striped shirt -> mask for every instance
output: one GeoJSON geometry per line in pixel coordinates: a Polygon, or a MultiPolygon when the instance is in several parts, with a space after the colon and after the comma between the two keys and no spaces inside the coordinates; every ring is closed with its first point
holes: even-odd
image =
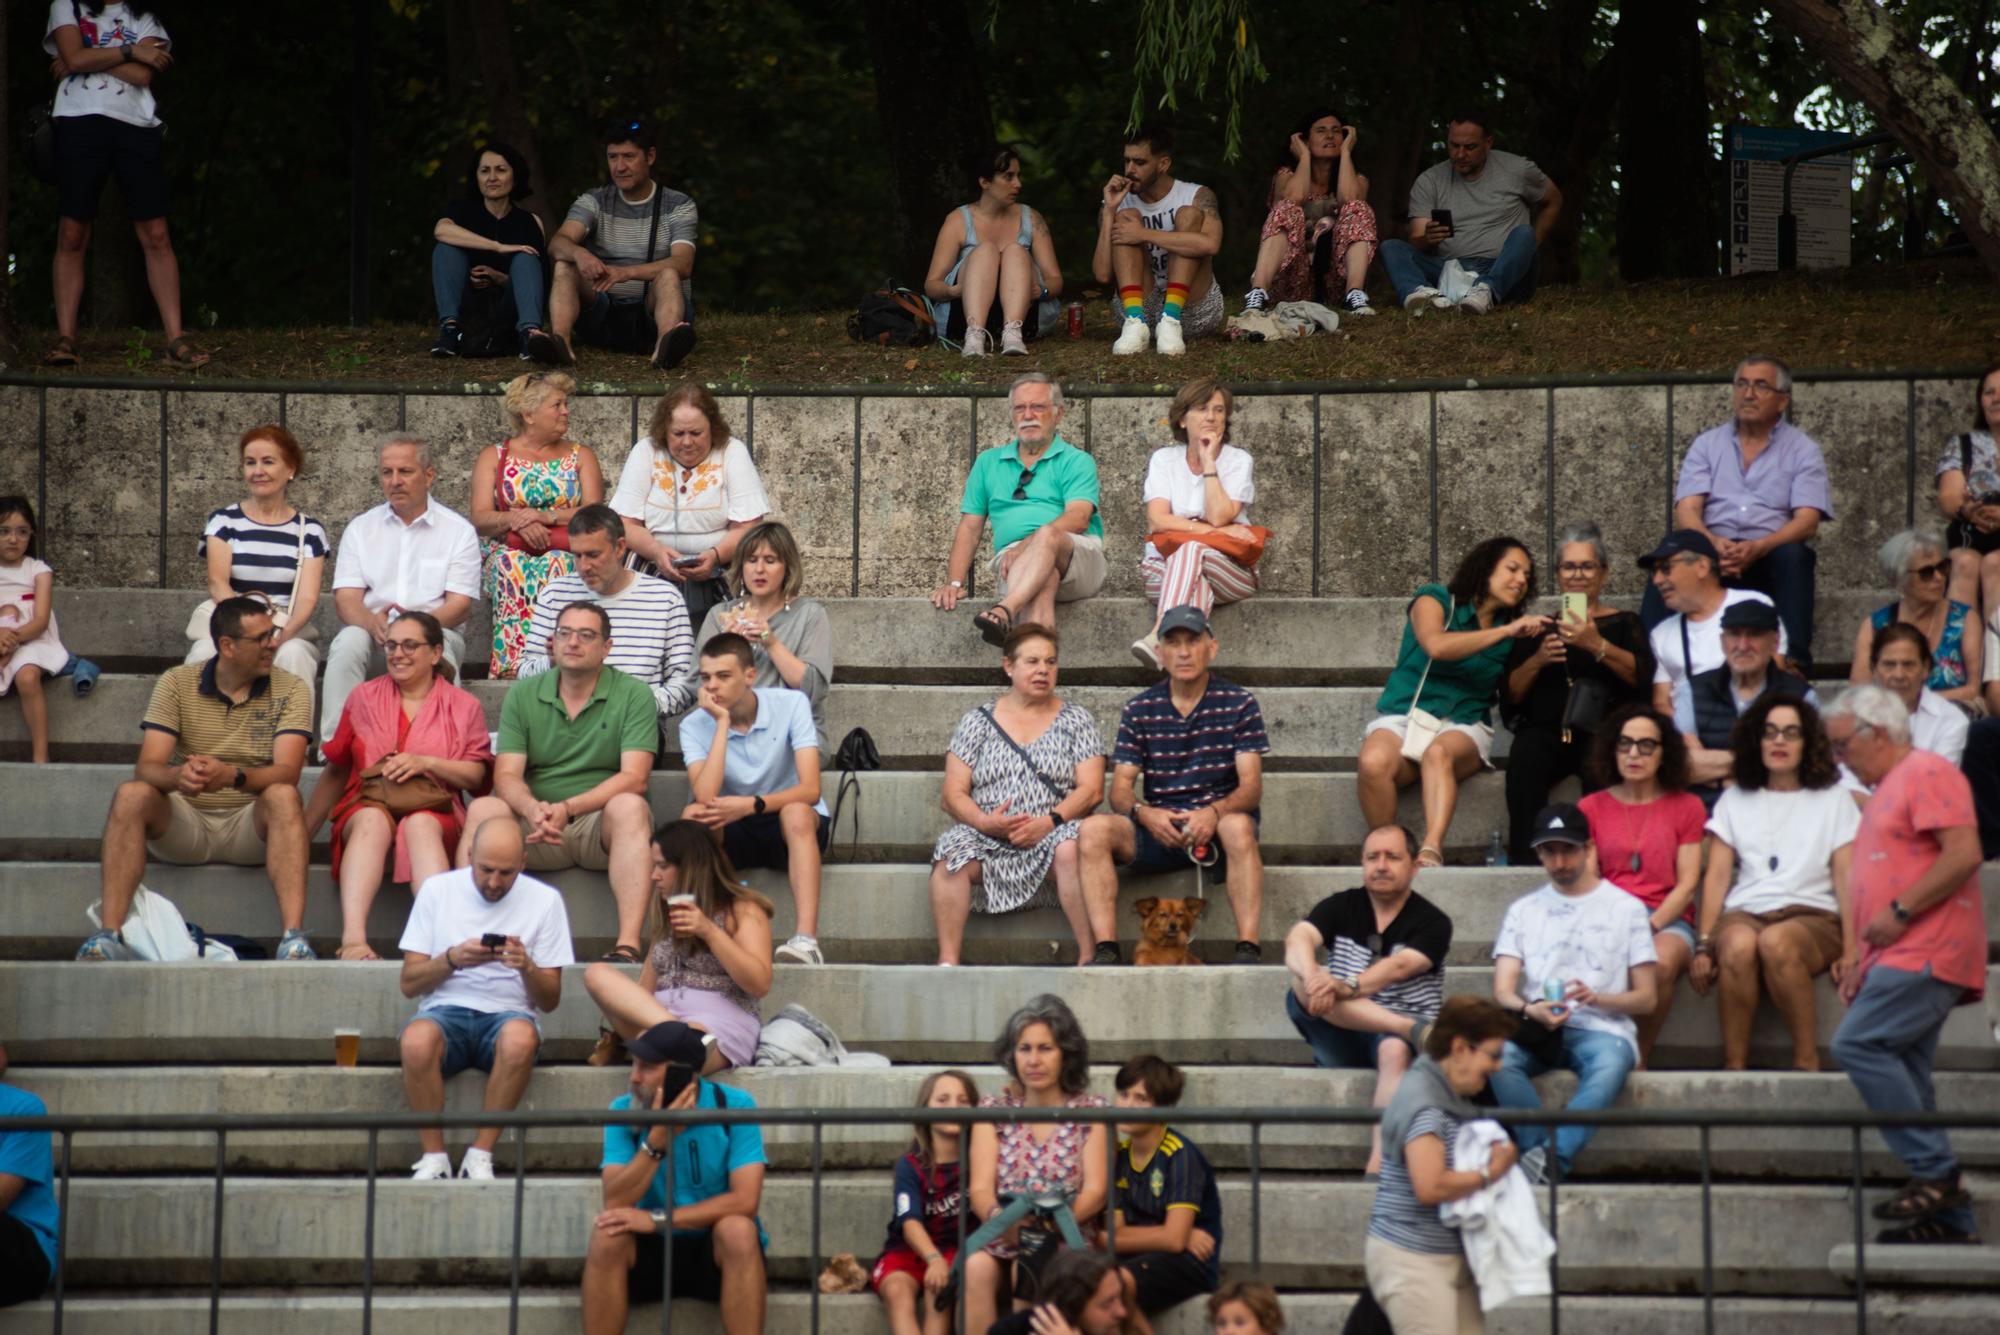
{"type": "Polygon", "coordinates": [[[680,714],[693,703],[698,686],[693,657],[693,641],[681,592],[670,582],[633,572],[624,590],[608,597],[591,590],[579,574],[566,574],[546,583],[537,596],[518,676],[525,679],[550,669],[549,644],[562,610],[580,601],[595,601],[611,615],[612,639],[606,662],[645,684],[652,692],[660,715],[680,714]]]}
{"type": "Polygon", "coordinates": [[[300,558],[300,527],[304,528],[303,554],[305,559],[325,559],[332,547],[323,525],[296,509],[291,518],[279,524],[265,524],[248,517],[239,502],[213,511],[208,518],[196,553],[205,560],[211,538],[227,545],[231,561],[228,580],[235,594],[266,594],[278,609],[288,609],[300,558]]]}
{"type": "Polygon", "coordinates": [[[1383,1154],[1380,1175],[1369,1222],[1368,1234],[1405,1250],[1427,1254],[1456,1255],[1462,1251],[1461,1234],[1441,1222],[1439,1206],[1422,1204],[1415,1196],[1402,1148],[1424,1135],[1434,1135],[1443,1143],[1446,1169],[1450,1170],[1459,1120],[1441,1108],[1430,1107],[1415,1114],[1397,1152],[1383,1154]]]}
{"type": "Polygon", "coordinates": [[[1435,1018],[1443,1002],[1444,965],[1454,929],[1450,918],[1422,896],[1412,891],[1386,929],[1378,930],[1373,900],[1366,888],[1355,888],[1330,896],[1311,908],[1305,920],[1319,933],[1324,944],[1327,972],[1351,981],[1374,964],[1401,951],[1415,951],[1431,962],[1430,969],[1374,994],[1370,999],[1388,1010],[1426,1022],[1435,1018]]]}
{"type": "Polygon", "coordinates": [[[1202,698],[1185,718],[1175,709],[1167,680],[1147,689],[1126,703],[1122,711],[1113,756],[1115,766],[1134,765],[1144,773],[1144,803],[1180,812],[1206,806],[1227,797],[1239,784],[1234,760],[1239,753],[1267,753],[1270,748],[1258,703],[1247,690],[1211,673],[1202,698]]]}
{"type": "MultiPolygon", "coordinates": [[[[641,202],[628,201],[615,185],[602,186],[579,195],[569,208],[565,221],[583,226],[587,250],[606,263],[620,268],[648,263],[648,238],[652,238],[651,262],[665,259],[674,245],[695,248],[698,231],[698,212],[692,197],[655,182],[651,191],[641,202]],[[654,203],[659,205],[657,233],[653,230],[654,203]]],[[[614,301],[640,301],[646,294],[646,282],[634,279],[614,284],[609,292],[614,301]]],[[[683,278],[681,291],[692,312],[692,282],[683,278]]]]}
{"type": "MultiPolygon", "coordinates": [[[[170,733],[177,739],[170,763],[178,766],[194,755],[206,756],[248,770],[272,765],[276,738],[289,732],[310,739],[313,719],[310,687],[304,680],[282,669],[272,668],[267,676],[253,680],[248,697],[239,705],[220,693],[216,685],[217,658],[201,664],[172,667],[157,680],[141,728],[170,733]]],[[[196,808],[226,812],[251,802],[256,795],[227,787],[221,791],[197,793],[188,799],[196,808]]]]}

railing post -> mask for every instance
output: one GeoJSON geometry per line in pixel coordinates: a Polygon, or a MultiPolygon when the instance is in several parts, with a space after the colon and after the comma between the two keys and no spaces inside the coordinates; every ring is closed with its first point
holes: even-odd
{"type": "Polygon", "coordinates": [[[960,1123],[960,1178],[958,1223],[958,1244],[955,1259],[958,1269],[953,1330],[963,1332],[966,1328],[967,1276],[971,1258],[964,1253],[968,1233],[967,1222],[970,1209],[969,1178],[971,1155],[971,1141],[974,1131],[974,1124],[968,1119],[960,1123]]]}
{"type": "MultiPolygon", "coordinates": [[[[812,1123],[812,1148],[811,1157],[812,1179],[811,1222],[810,1228],[811,1246],[807,1282],[809,1291],[810,1315],[810,1329],[813,1335],[818,1335],[820,1328],[820,1293],[817,1281],[820,1267],[822,1207],[822,1124],[816,1120],[812,1123]]],[[[919,1293],[919,1311],[923,1294],[919,1293]]]]}
{"type": "MultiPolygon", "coordinates": [[[[662,1335],[671,1335],[673,1319],[673,1270],[675,1155],[677,1135],[675,1127],[669,1127],[669,1138],[659,1171],[665,1183],[667,1227],[660,1240],[663,1251],[663,1272],[661,1327],[662,1335]]],[[[650,1127],[642,1130],[642,1138],[649,1133],[650,1127]]]]}
{"type": "Polygon", "coordinates": [[[1251,1269],[1253,1274],[1261,1274],[1261,1123],[1253,1120],[1250,1129],[1250,1163],[1252,1196],[1251,1205],[1251,1269]]]}
{"type": "Polygon", "coordinates": [[[380,1127],[370,1127],[368,1138],[365,1223],[364,1232],[362,1335],[372,1335],[373,1270],[375,1238],[375,1217],[380,1127]]]}
{"type": "Polygon", "coordinates": [[[1866,1253],[1865,1198],[1863,1174],[1862,1128],[1856,1123],[1852,1128],[1852,1184],[1855,1249],[1856,1316],[1855,1325],[1856,1335],[1867,1335],[1866,1283],[1866,1253]]]}
{"type": "Polygon", "coordinates": [[[518,1335],[522,1236],[525,1182],[526,1128],[516,1128],[514,1140],[515,1148],[515,1180],[510,1268],[510,1299],[508,1329],[509,1335],[518,1335]]]}
{"type": "Polygon", "coordinates": [[[73,1132],[63,1131],[61,1135],[61,1181],[59,1191],[59,1215],[53,1302],[53,1329],[56,1335],[61,1335],[63,1328],[65,1291],[67,1242],[69,1219],[69,1190],[71,1171],[73,1132]]]}
{"type": "Polygon", "coordinates": [[[221,1286],[224,1215],[224,1186],[226,1171],[226,1153],[227,1131],[218,1129],[216,1135],[215,1182],[213,1214],[209,1327],[210,1335],[219,1335],[219,1315],[221,1286]]]}
{"type": "Polygon", "coordinates": [[[1699,1130],[1701,1187],[1703,1316],[1704,1335],[1714,1335],[1714,1294],[1710,1127],[1704,1123],[1699,1130]]]}
{"type": "MultiPolygon", "coordinates": [[[[1108,1132],[1106,1141],[1108,1165],[1107,1172],[1107,1202],[1104,1213],[1106,1229],[1105,1236],[1105,1253],[1115,1260],[1116,1256],[1117,1213],[1120,1207],[1117,1181],[1119,1157],[1118,1130],[1115,1123],[1105,1124],[1108,1132]]],[[[965,1154],[961,1150],[961,1161],[965,1162],[965,1154]]]]}
{"type": "Polygon", "coordinates": [[[1543,1142],[1549,1189],[1549,1231],[1551,1239],[1559,1244],[1550,1259],[1550,1335],[1560,1335],[1561,1325],[1560,1303],[1561,1299],[1558,1183],[1561,1176],[1560,1160],[1557,1153],[1556,1134],[1559,1128],[1544,1121],[1542,1125],[1546,1138],[1543,1142]]]}

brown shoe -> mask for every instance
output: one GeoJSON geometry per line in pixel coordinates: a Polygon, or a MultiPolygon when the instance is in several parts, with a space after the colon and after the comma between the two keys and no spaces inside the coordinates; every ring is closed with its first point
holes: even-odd
{"type": "Polygon", "coordinates": [[[630,1060],[622,1040],[614,1031],[601,1026],[595,1046],[586,1060],[586,1064],[595,1067],[604,1067],[625,1064],[630,1060]]]}

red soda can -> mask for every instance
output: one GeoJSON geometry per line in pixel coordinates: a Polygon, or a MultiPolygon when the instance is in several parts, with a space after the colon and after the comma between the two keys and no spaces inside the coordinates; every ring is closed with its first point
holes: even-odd
{"type": "Polygon", "coordinates": [[[1067,336],[1072,339],[1077,339],[1082,336],[1083,328],[1083,308],[1080,301],[1073,301],[1067,305],[1066,316],[1067,336]]]}

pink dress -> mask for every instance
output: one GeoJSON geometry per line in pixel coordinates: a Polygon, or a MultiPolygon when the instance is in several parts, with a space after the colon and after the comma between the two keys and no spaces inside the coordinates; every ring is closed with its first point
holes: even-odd
{"type": "MultiPolygon", "coordinates": [[[[41,610],[36,602],[35,581],[40,574],[53,574],[47,564],[34,557],[24,557],[20,564],[12,567],[0,565],[0,627],[17,628],[33,620],[41,610]]],[[[19,669],[28,665],[38,666],[48,675],[60,672],[71,656],[60,640],[56,618],[52,611],[48,623],[40,634],[19,644],[13,654],[0,664],[0,695],[8,692],[19,669]]]]}
{"type": "MultiPolygon", "coordinates": [[[[1037,1142],[1028,1123],[998,1125],[997,1194],[1003,1198],[1022,1194],[1037,1195],[1054,1192],[1073,1197],[1081,1189],[1084,1173],[1084,1157],[1092,1124],[1080,1122],[1059,1122],[1045,1141],[1037,1142]]],[[[980,1107],[1020,1108],[1027,1106],[1024,1097],[1010,1090],[981,1098],[980,1107]]],[[[1097,1094],[1083,1093],[1069,1098],[1063,1106],[1075,1108],[1107,1107],[1107,1100],[1097,1094]]],[[[1016,1253],[1013,1244],[998,1240],[985,1249],[1000,1258],[1011,1258],[1016,1253]]],[[[1083,1221],[1078,1222],[1089,1239],[1093,1229],[1083,1221]]]]}
{"type": "MultiPolygon", "coordinates": [[[[714,953],[706,948],[689,950],[668,932],[655,942],[649,957],[655,976],[655,998],[679,1019],[715,1034],[717,1044],[732,1066],[741,1068],[754,1065],[761,1026],[759,1001],[740,988],[714,953]]],[[[717,913],[713,920],[727,931],[727,913],[717,913]]]]}

